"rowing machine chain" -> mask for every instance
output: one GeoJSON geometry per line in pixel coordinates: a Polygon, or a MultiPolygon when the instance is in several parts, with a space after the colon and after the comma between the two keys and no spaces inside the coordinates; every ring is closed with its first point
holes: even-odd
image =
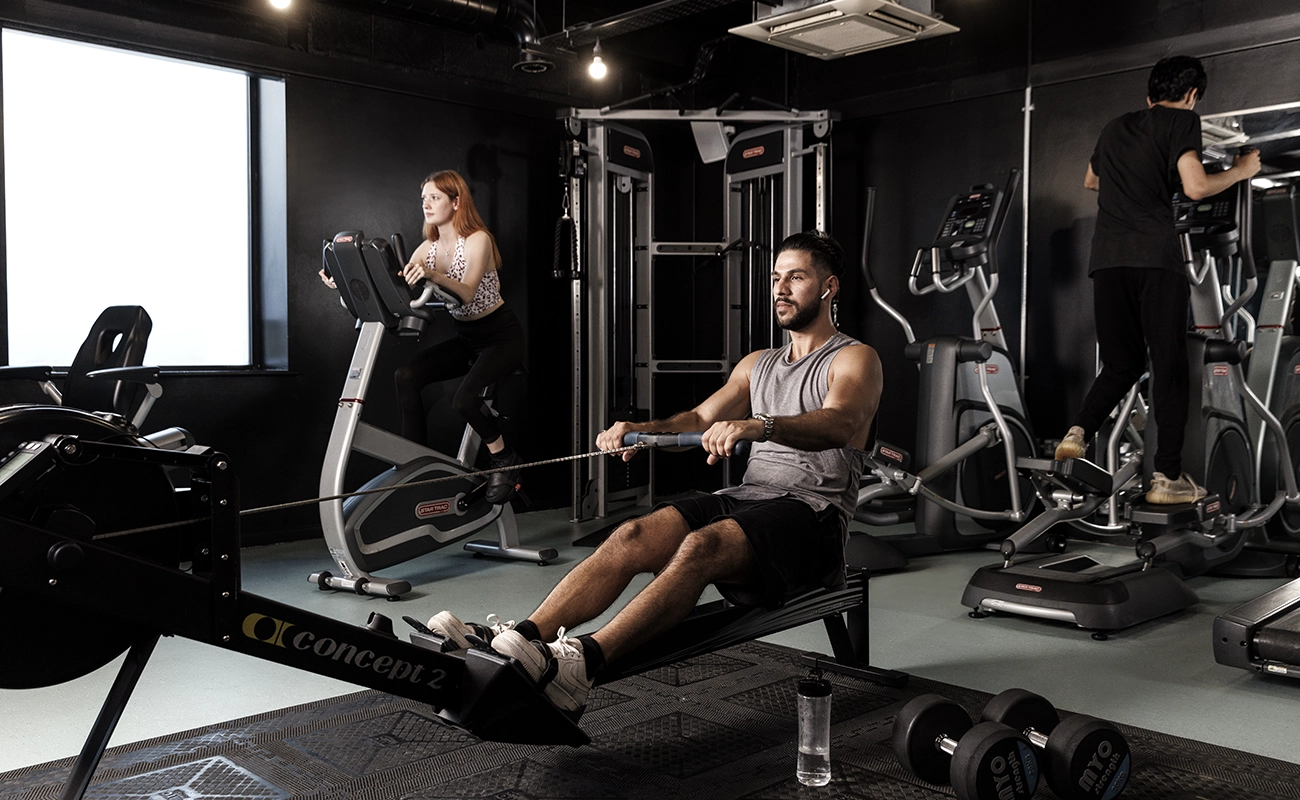
{"type": "MultiPolygon", "coordinates": [[[[644,442],[615,449],[594,451],[586,453],[464,473],[460,473],[390,486],[381,487],[242,510],[239,516],[244,516],[317,504],[347,498],[429,485],[443,482],[481,477],[496,473],[567,462],[604,455],[615,455],[629,451],[637,451],[649,447],[644,442]]],[[[128,535],[184,526],[211,520],[211,516],[203,517],[95,535],[92,540],[112,539],[128,535]]]]}

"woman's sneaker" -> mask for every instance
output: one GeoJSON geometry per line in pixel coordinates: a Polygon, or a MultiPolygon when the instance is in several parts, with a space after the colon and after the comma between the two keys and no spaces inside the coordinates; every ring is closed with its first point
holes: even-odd
{"type": "Polygon", "coordinates": [[[504,469],[521,463],[519,456],[508,446],[499,453],[489,455],[489,469],[500,470],[492,473],[488,476],[485,498],[491,505],[502,505],[510,501],[518,489],[521,469],[504,469]]]}
{"type": "Polygon", "coordinates": [[[429,621],[427,626],[430,631],[451,641],[457,649],[466,649],[473,647],[484,649],[490,646],[494,638],[504,632],[513,629],[515,624],[513,620],[502,622],[496,614],[489,614],[486,619],[487,625],[463,622],[449,612],[444,610],[433,616],[429,621]]]}
{"type": "Polygon", "coordinates": [[[1067,459],[1080,458],[1084,455],[1086,449],[1085,432],[1080,426],[1072,426],[1056,448],[1054,456],[1055,461],[1062,461],[1067,459]]]}
{"type": "Polygon", "coordinates": [[[592,685],[588,677],[581,643],[575,638],[566,637],[562,627],[558,632],[556,641],[549,644],[528,640],[514,629],[505,631],[493,639],[492,648],[497,652],[515,659],[523,665],[526,673],[538,686],[555,706],[575,719],[581,714],[592,685]]]}
{"type": "Polygon", "coordinates": [[[1197,484],[1187,473],[1183,472],[1177,480],[1172,480],[1160,472],[1155,472],[1149,490],[1146,495],[1146,502],[1154,504],[1178,504],[1193,503],[1207,495],[1207,490],[1197,484]]]}

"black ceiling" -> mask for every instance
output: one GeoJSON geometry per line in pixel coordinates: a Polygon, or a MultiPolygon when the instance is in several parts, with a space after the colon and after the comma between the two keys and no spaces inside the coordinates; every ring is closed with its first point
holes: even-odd
{"type": "Polygon", "coordinates": [[[738,94],[738,102],[838,108],[850,114],[875,113],[896,105],[936,102],[1021,88],[1033,68],[1065,61],[1094,73],[1147,67],[1170,42],[1211,42],[1216,31],[1237,31],[1234,39],[1218,38],[1214,47],[1249,46],[1281,29],[1300,29],[1300,11],[1295,0],[1093,0],[1079,4],[1057,0],[934,0],[934,9],[961,32],[825,62],[727,34],[727,29],[752,20],[752,2],[720,0],[660,0],[653,4],[614,0],[536,0],[536,9],[525,0],[295,0],[288,13],[274,11],[266,0],[0,0],[0,15],[10,19],[32,18],[34,9],[75,6],[95,16],[113,15],[330,57],[334,71],[398,68],[413,86],[433,75],[448,75],[538,108],[569,104],[605,106],[637,98],[640,105],[709,107],[738,94]],[[528,75],[510,70],[516,54],[510,29],[484,21],[482,9],[507,4],[530,19],[543,43],[560,44],[555,35],[567,28],[574,32],[569,59],[552,50],[557,67],[544,75],[528,75]],[[598,85],[584,75],[593,32],[613,18],[623,22],[603,27],[601,47],[611,75],[598,85]],[[471,10],[458,15],[457,4],[471,10]]]}

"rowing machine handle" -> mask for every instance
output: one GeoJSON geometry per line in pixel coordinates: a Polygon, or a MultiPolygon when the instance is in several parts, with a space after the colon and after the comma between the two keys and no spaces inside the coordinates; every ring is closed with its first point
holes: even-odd
{"type": "MultiPolygon", "coordinates": [[[[702,432],[674,433],[661,433],[631,432],[624,435],[623,446],[629,446],[640,443],[653,447],[696,447],[702,444],[702,432]]],[[[748,455],[750,442],[742,441],[733,446],[733,455],[748,455]]]]}

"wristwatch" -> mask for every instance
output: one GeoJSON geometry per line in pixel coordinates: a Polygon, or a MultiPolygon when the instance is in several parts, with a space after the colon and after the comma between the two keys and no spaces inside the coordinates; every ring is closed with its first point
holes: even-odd
{"type": "Polygon", "coordinates": [[[755,419],[762,420],[764,427],[762,437],[756,441],[760,442],[765,442],[770,440],[773,434],[775,419],[772,415],[763,413],[758,413],[753,415],[755,419]]]}

